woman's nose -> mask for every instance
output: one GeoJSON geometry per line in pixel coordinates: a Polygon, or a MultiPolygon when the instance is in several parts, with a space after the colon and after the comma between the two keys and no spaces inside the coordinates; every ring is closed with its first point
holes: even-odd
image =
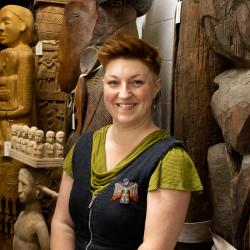
{"type": "Polygon", "coordinates": [[[131,91],[130,87],[126,84],[121,84],[119,91],[119,97],[123,98],[127,98],[131,95],[131,91]]]}

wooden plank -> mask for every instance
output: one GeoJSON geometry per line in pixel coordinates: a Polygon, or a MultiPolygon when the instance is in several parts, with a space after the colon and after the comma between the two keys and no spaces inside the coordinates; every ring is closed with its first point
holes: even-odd
{"type": "Polygon", "coordinates": [[[10,149],[10,157],[14,158],[14,159],[19,161],[32,167],[37,168],[58,168],[63,166],[63,162],[64,158],[44,158],[38,159],[18,151],[14,150],[15,149],[10,149]]]}

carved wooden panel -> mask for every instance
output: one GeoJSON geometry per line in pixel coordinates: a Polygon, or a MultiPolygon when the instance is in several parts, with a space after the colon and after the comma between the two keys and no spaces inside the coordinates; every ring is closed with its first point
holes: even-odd
{"type": "Polygon", "coordinates": [[[36,1],[35,2],[35,8],[37,8],[36,13],[36,23],[39,35],[39,40],[58,40],[61,29],[62,24],[63,22],[64,8],[66,1],[62,0],[60,1],[50,0],[52,1],[46,0],[38,0],[36,1]]]}
{"type": "Polygon", "coordinates": [[[60,130],[67,131],[67,116],[68,94],[61,92],[57,77],[58,75],[59,62],[58,59],[58,44],[46,44],[44,41],[43,46],[43,54],[39,56],[36,56],[36,65],[37,69],[36,86],[36,94],[37,116],[37,121],[39,125],[39,128],[46,131],[51,130],[56,131],[60,130]]]}

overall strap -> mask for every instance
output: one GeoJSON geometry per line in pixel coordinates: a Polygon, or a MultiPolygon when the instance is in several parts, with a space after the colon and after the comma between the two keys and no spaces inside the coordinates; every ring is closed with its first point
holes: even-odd
{"type": "Polygon", "coordinates": [[[172,148],[176,147],[180,147],[184,149],[185,149],[184,143],[172,137],[168,137],[164,139],[157,142],[144,151],[141,155],[134,160],[127,169],[124,170],[125,174],[132,169],[132,176],[134,172],[135,176],[139,170],[141,177],[143,171],[146,175],[146,176],[150,177],[158,165],[159,161],[164,158],[164,157],[172,148]]]}
{"type": "Polygon", "coordinates": [[[88,133],[81,135],[76,144],[75,147],[73,154],[72,161],[73,178],[75,179],[79,178],[82,179],[84,178],[87,182],[87,179],[89,179],[90,172],[90,168],[89,167],[91,164],[92,142],[93,144],[93,132],[88,132],[88,133]]]}

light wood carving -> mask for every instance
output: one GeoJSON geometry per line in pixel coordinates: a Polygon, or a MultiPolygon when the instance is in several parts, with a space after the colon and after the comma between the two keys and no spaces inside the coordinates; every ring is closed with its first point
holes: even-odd
{"type": "Polygon", "coordinates": [[[52,131],[48,131],[46,134],[46,141],[44,145],[44,155],[42,156],[49,158],[53,158],[55,155],[55,132],[52,131]]]}
{"type": "Polygon", "coordinates": [[[39,185],[45,185],[47,184],[45,172],[41,170],[26,168],[22,168],[19,172],[18,180],[19,180],[18,188],[19,200],[25,204],[25,210],[21,212],[14,226],[13,250],[49,250],[49,235],[47,226],[44,218],[42,212],[41,204],[41,200],[43,196],[43,193],[39,187],[39,185]]]}
{"type": "MultiPolygon", "coordinates": [[[[11,124],[22,124],[31,125],[32,97],[32,92],[34,73],[34,57],[32,47],[35,41],[35,37],[33,31],[34,20],[31,11],[23,7],[15,5],[6,5],[0,11],[0,44],[4,45],[7,48],[0,51],[0,179],[3,180],[0,184],[0,194],[5,196],[6,198],[11,197],[15,199],[16,195],[18,170],[21,166],[21,164],[6,157],[3,157],[3,149],[4,141],[9,141],[11,136],[11,124]]],[[[21,148],[21,142],[18,137],[18,141],[17,145],[21,148]]]]}

